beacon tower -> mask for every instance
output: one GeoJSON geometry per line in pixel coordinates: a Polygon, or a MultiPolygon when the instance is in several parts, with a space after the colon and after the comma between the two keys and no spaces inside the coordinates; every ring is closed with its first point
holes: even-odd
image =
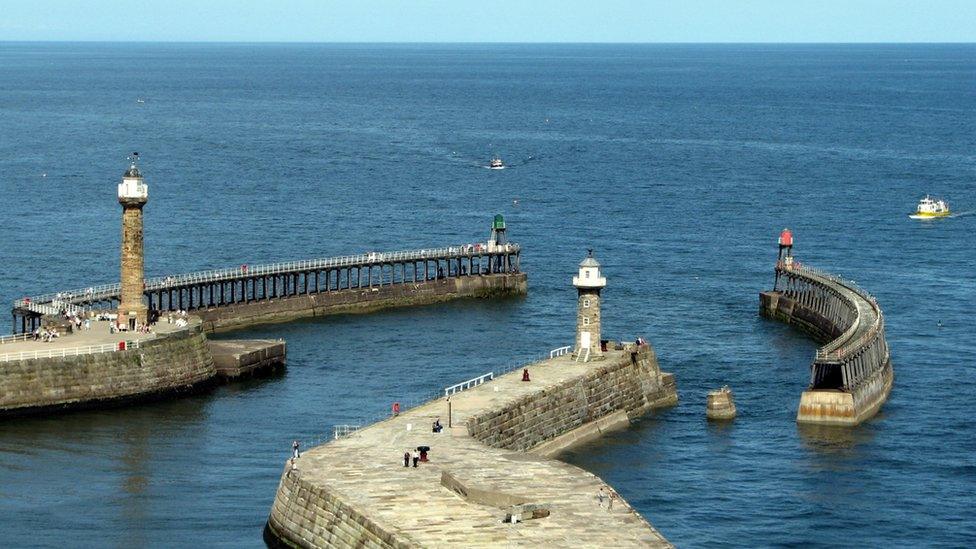
{"type": "Polygon", "coordinates": [[[579,264],[578,276],[573,278],[573,285],[578,289],[578,306],[576,336],[574,358],[578,361],[588,361],[602,356],[601,333],[600,292],[606,285],[606,278],[602,276],[600,265],[593,257],[592,250],[589,250],[587,257],[579,264]]]}
{"type": "Polygon", "coordinates": [[[488,252],[493,253],[497,251],[501,251],[507,244],[506,231],[506,225],[503,217],[500,213],[494,216],[488,242],[488,252]]]}
{"type": "MultiPolygon", "coordinates": [[[[500,213],[494,216],[487,246],[488,253],[495,253],[504,251],[507,246],[506,229],[506,225],[503,217],[500,213]]],[[[507,255],[499,255],[492,259],[493,265],[493,272],[503,272],[508,269],[507,260],[507,255]]]]}
{"type": "Polygon", "coordinates": [[[144,280],[144,255],[142,210],[148,199],[148,188],[137,166],[138,154],[134,152],[129,158],[130,165],[123,175],[122,181],[118,186],[118,199],[123,209],[120,272],[121,295],[118,313],[118,322],[127,324],[131,330],[138,326],[148,322],[148,308],[143,300],[144,280]]]}

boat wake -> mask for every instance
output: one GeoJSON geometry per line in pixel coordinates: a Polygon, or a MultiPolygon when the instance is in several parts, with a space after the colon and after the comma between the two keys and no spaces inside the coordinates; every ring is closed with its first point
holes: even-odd
{"type": "Polygon", "coordinates": [[[966,211],[952,214],[947,217],[951,218],[954,218],[970,216],[976,214],[976,210],[969,210],[971,211],[966,211]]]}

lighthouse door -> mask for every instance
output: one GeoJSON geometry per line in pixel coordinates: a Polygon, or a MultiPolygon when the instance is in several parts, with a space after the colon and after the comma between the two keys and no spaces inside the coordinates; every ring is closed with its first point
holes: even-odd
{"type": "Polygon", "coordinates": [[[581,343],[580,344],[581,350],[588,349],[591,345],[591,332],[585,331],[580,334],[580,339],[581,343]]]}

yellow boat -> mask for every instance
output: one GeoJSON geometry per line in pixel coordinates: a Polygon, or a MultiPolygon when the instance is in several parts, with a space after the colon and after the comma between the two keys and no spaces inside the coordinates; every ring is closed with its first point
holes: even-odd
{"type": "Polygon", "coordinates": [[[913,219],[928,219],[948,217],[951,213],[948,203],[944,200],[940,199],[934,199],[927,195],[921,199],[914,214],[908,216],[913,219]]]}

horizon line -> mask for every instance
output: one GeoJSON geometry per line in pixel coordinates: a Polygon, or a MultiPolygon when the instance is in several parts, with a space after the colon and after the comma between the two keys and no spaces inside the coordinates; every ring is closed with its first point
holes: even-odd
{"type": "Polygon", "coordinates": [[[650,41],[644,42],[622,41],[618,42],[610,41],[341,41],[237,40],[63,40],[8,40],[0,39],[0,43],[11,44],[19,43],[30,44],[281,44],[304,45],[976,45],[976,41],[798,41],[789,42],[777,41],[650,41]]]}

